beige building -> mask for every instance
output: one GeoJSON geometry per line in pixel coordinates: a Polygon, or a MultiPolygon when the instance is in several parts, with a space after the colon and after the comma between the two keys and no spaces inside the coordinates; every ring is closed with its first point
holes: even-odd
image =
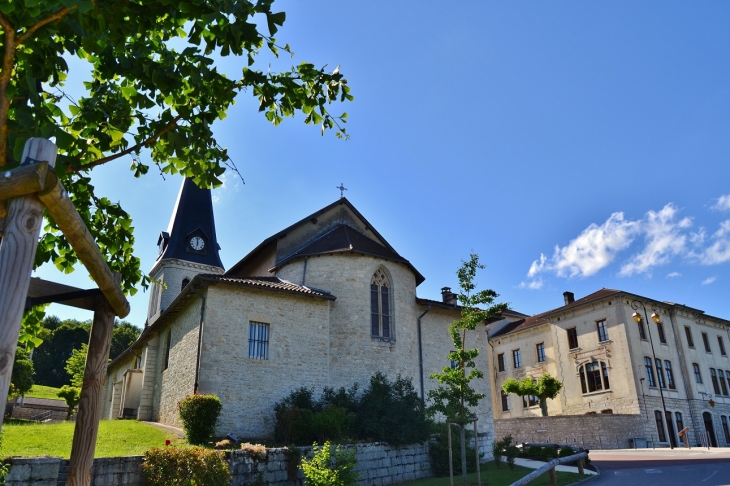
{"type": "MultiPolygon", "coordinates": [[[[423,396],[436,384],[428,376],[448,364],[448,353],[452,347],[448,327],[461,313],[450,290],[445,287],[441,301],[418,298],[416,288],[425,279],[409,261],[399,255],[345,197],[269,237],[225,273],[219,260],[209,194],[185,181],[168,231],[160,234],[160,255],[151,274],[162,282],[152,290],[147,325],[138,341],[109,365],[104,418],[127,417],[178,425],[177,401],[195,392],[218,394],[224,404],[217,431],[252,438],[267,436],[273,432],[273,405],[298,387],[348,387],[357,382],[364,386],[378,370],[392,379],[399,375],[412,378],[415,389],[423,396]]],[[[478,405],[478,425],[485,453],[493,438],[493,415],[489,397],[478,405]]],[[[490,373],[485,325],[468,335],[468,345],[481,348],[477,366],[486,374],[490,373]]],[[[492,397],[489,380],[481,380],[477,390],[492,397]]]]}
{"type": "Polygon", "coordinates": [[[730,445],[730,359],[728,355],[730,321],[708,315],[692,307],[666,302],[653,302],[639,295],[604,288],[576,301],[570,292],[564,292],[564,305],[544,313],[512,322],[499,322],[490,325],[489,337],[494,386],[493,407],[496,419],[535,416],[541,413],[536,400],[503,394],[501,387],[506,379],[531,377],[537,379],[544,373],[549,373],[563,382],[564,388],[556,399],[548,401],[549,415],[604,414],[640,414],[643,418],[645,437],[662,443],[682,445],[676,433],[689,426],[690,444],[730,445]],[[637,324],[635,316],[642,319],[637,324]]]}

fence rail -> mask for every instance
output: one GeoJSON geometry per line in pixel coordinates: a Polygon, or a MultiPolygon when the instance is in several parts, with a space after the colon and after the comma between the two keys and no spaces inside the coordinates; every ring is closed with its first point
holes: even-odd
{"type": "Polygon", "coordinates": [[[31,416],[28,420],[35,421],[42,421],[51,418],[53,411],[49,410],[31,416]]]}
{"type": "Polygon", "coordinates": [[[545,464],[545,465],[529,474],[521,479],[511,484],[511,486],[522,486],[526,485],[546,472],[550,471],[551,481],[552,484],[557,484],[555,469],[557,465],[572,463],[578,461],[579,474],[583,474],[583,460],[588,456],[588,452],[580,452],[580,453],[561,458],[557,458],[545,464]]]}

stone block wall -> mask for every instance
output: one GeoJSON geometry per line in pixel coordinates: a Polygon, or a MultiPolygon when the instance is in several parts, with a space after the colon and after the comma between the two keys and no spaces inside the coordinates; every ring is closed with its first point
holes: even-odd
{"type": "MultiPolygon", "coordinates": [[[[371,443],[342,446],[355,451],[358,462],[356,468],[360,475],[359,484],[363,486],[381,486],[430,477],[431,473],[427,444],[418,444],[396,448],[383,443],[371,443]]],[[[284,449],[269,449],[268,461],[260,463],[254,462],[246,451],[234,451],[228,454],[228,460],[232,476],[231,486],[242,486],[259,483],[259,477],[269,486],[290,486],[294,484],[302,484],[303,476],[302,471],[297,471],[297,482],[290,482],[288,474],[288,460],[284,449]]],[[[15,458],[11,460],[12,467],[6,482],[7,486],[65,486],[68,461],[57,458],[15,458]]],[[[142,484],[142,470],[143,456],[130,456],[126,457],[100,458],[94,460],[91,486],[114,486],[118,485],[135,486],[142,484]]],[[[302,453],[311,455],[311,448],[303,448],[302,453]]]]}
{"type": "Polygon", "coordinates": [[[524,417],[512,419],[501,419],[495,420],[495,437],[501,438],[508,435],[512,436],[517,443],[527,442],[548,443],[565,443],[589,449],[609,449],[632,448],[634,444],[628,440],[635,437],[646,437],[641,415],[605,414],[569,415],[542,417],[524,417]]]}

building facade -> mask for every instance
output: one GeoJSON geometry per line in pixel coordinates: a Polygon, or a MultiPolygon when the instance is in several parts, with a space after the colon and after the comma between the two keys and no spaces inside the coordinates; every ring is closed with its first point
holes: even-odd
{"type": "Polygon", "coordinates": [[[730,321],[708,315],[698,309],[673,303],[654,301],[632,293],[604,288],[577,301],[569,291],[564,294],[564,305],[547,312],[509,323],[490,324],[489,335],[494,387],[493,408],[496,419],[541,415],[536,398],[505,395],[501,387],[506,379],[531,377],[536,380],[544,373],[550,373],[563,383],[564,387],[557,399],[548,400],[549,415],[608,414],[640,414],[643,419],[645,437],[658,443],[682,445],[678,432],[688,427],[690,444],[709,444],[715,446],[730,446],[730,359],[728,355],[730,321]]]}
{"type": "MultiPolygon", "coordinates": [[[[206,216],[199,211],[194,224],[189,224],[186,207],[200,207],[200,202],[188,205],[187,196],[200,199],[202,194],[184,184],[168,231],[160,235],[160,255],[152,272],[163,284],[152,290],[148,322],[138,341],[108,366],[104,418],[128,417],[180,426],[176,403],[195,392],[218,394],[223,404],[217,433],[252,438],[271,436],[273,429],[273,405],[297,388],[349,387],[356,382],[365,386],[373,374],[380,371],[393,380],[397,375],[410,378],[422,397],[436,384],[428,376],[448,365],[448,352],[453,348],[447,327],[461,314],[453,294],[446,288],[440,301],[418,298],[416,288],[425,279],[410,262],[398,254],[345,197],[268,238],[224,273],[217,255],[214,226],[205,222],[206,216]]],[[[490,398],[483,399],[477,408],[478,426],[485,453],[493,439],[493,417],[490,398]]],[[[490,374],[485,323],[467,336],[467,345],[481,349],[476,365],[486,374],[490,374]]],[[[491,396],[491,381],[482,379],[477,385],[478,391],[491,396]]],[[[505,313],[515,319],[525,315],[505,313]]]]}

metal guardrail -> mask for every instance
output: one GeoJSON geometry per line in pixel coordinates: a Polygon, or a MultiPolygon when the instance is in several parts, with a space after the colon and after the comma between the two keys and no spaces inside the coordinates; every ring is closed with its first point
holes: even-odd
{"type": "Polygon", "coordinates": [[[52,411],[48,410],[30,417],[29,420],[34,421],[42,421],[48,419],[52,417],[52,411]]]}
{"type": "MultiPolygon", "coordinates": [[[[526,485],[546,472],[551,471],[551,480],[554,476],[554,468],[558,465],[570,463],[583,460],[588,456],[588,452],[580,452],[580,453],[565,457],[555,459],[545,464],[545,465],[529,474],[521,479],[511,484],[510,486],[522,486],[526,485]]],[[[579,464],[579,472],[582,472],[582,464],[579,464]]],[[[552,484],[556,484],[556,482],[552,480],[552,484]]]]}

